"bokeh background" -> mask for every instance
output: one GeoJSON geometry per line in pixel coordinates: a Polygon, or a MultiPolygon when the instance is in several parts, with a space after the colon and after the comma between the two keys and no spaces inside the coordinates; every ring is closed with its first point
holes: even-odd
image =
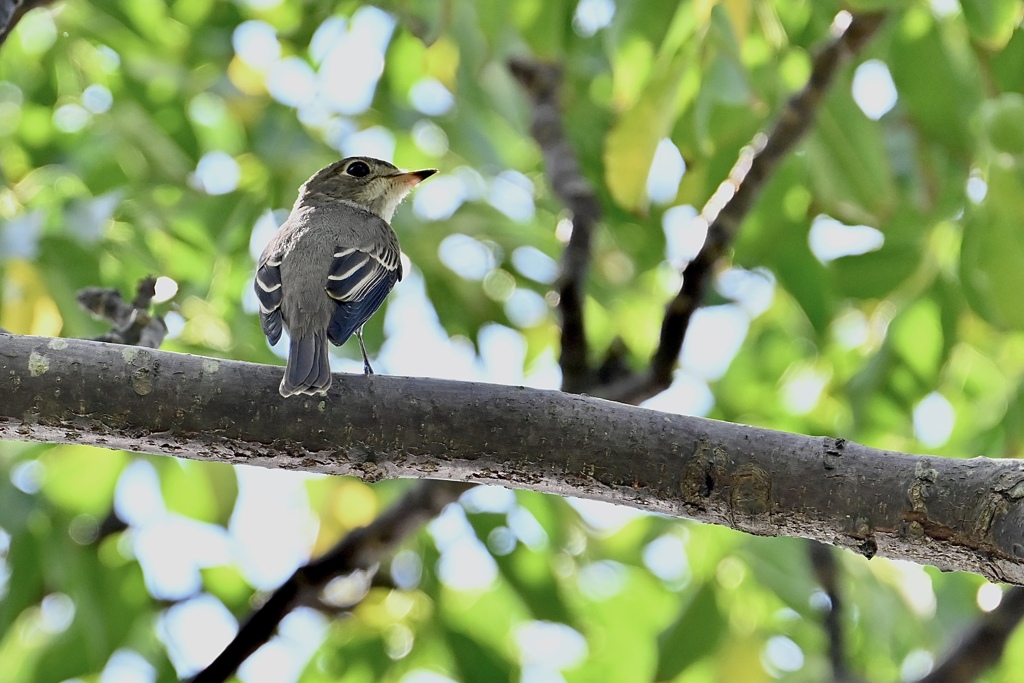
{"type": "MultiPolygon", "coordinates": [[[[709,304],[694,317],[672,387],[646,404],[652,408],[810,434],[830,434],[885,448],[958,457],[1018,455],[1021,449],[1024,292],[1024,39],[1020,1],[594,0],[311,2],[272,0],[68,0],[27,14],[0,51],[0,327],[24,334],[94,337],[107,329],[75,305],[75,292],[86,286],[116,287],[130,297],[140,277],[158,275],[157,308],[168,322],[167,350],[281,365],[260,332],[251,285],[254,262],[309,174],[342,156],[367,153],[408,168],[439,167],[395,215],[408,275],[365,330],[377,372],[559,387],[553,284],[571,224],[543,175],[541,153],[529,136],[530,104],[506,68],[508,57],[529,56],[562,64],[565,130],[605,209],[588,282],[587,333],[597,356],[621,339],[638,369],[655,349],[663,309],[704,237],[694,218],[749,140],[807,80],[813,55],[840,9],[878,9],[891,15],[864,53],[840,73],[809,135],[771,178],[716,278],[709,304]]],[[[446,681],[808,681],[828,678],[828,642],[820,623],[829,601],[814,580],[800,539],[768,539],[589,502],[479,487],[433,522],[381,571],[394,585],[368,588],[359,576],[332,585],[322,610],[299,609],[238,674],[245,683],[304,681],[439,683],[446,681]]],[[[168,682],[197,671],[221,650],[263,595],[350,530],[371,520],[407,487],[84,448],[0,442],[0,677],[9,682],[168,682]]],[[[911,681],[928,671],[961,631],[998,604],[1003,590],[977,577],[841,553],[849,667],[870,681],[911,681]]],[[[1024,636],[1018,633],[986,681],[1015,681],[1024,666],[1024,636]]],[[[355,343],[335,351],[336,371],[362,372],[355,343]]]]}

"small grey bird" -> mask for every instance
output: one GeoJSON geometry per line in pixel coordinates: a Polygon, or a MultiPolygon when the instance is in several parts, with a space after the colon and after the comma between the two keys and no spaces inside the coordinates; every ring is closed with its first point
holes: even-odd
{"type": "Polygon", "coordinates": [[[362,340],[362,328],[402,276],[399,240],[389,224],[399,203],[415,185],[437,172],[433,169],[405,172],[387,162],[367,157],[349,157],[321,169],[303,184],[289,216],[259,258],[254,287],[259,300],[262,329],[271,344],[277,344],[284,326],[290,334],[290,346],[286,370],[279,389],[282,396],[325,392],[331,386],[327,341],[340,346],[355,332],[359,341],[366,375],[373,372],[362,340]]]}

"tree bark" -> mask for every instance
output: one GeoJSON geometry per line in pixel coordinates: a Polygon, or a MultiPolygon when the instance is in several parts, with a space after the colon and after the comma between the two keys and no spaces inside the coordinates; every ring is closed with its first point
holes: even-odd
{"type": "Polygon", "coordinates": [[[0,334],[0,439],[86,444],[180,457],[357,476],[368,481],[400,477],[429,478],[492,484],[595,499],[726,526],[759,535],[808,537],[859,551],[931,564],[943,569],[971,571],[997,581],[1024,584],[1024,463],[1015,460],[963,459],[893,453],[833,438],[804,436],[633,407],[584,396],[516,387],[404,377],[339,375],[327,397],[282,399],[276,391],[282,368],[78,340],[0,334]]]}

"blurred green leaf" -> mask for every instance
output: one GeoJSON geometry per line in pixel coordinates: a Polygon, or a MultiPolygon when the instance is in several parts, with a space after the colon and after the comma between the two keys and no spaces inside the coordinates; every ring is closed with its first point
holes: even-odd
{"type": "Polygon", "coordinates": [[[1024,16],[1024,5],[1018,0],[960,0],[960,5],[972,37],[990,49],[999,49],[1005,46],[1013,32],[1024,16]]]}
{"type": "Polygon", "coordinates": [[[658,638],[659,656],[657,672],[654,680],[661,681],[672,680],[699,660],[713,652],[726,631],[726,623],[718,607],[714,587],[710,584],[703,584],[698,588],[677,618],[658,638]]]}

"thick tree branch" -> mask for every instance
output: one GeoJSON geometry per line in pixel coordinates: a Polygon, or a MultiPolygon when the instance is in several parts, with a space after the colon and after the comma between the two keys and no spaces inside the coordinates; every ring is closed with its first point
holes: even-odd
{"type": "Polygon", "coordinates": [[[1024,589],[1016,587],[1007,591],[998,607],[980,618],[959,643],[935,669],[917,683],[970,683],[977,680],[983,673],[1000,660],[1009,638],[1024,618],[1024,589]]]}
{"type": "Polygon", "coordinates": [[[270,639],[283,618],[298,606],[315,602],[323,589],[333,578],[360,570],[370,570],[395,551],[400,544],[472,485],[458,482],[428,481],[420,482],[370,524],[350,533],[330,551],[299,569],[267,599],[265,603],[253,613],[226,649],[207,667],[192,679],[192,683],[221,683],[227,680],[244,660],[270,639]]]}
{"type": "Polygon", "coordinates": [[[589,361],[584,319],[585,281],[590,259],[592,234],[601,217],[601,207],[592,186],[584,176],[576,156],[565,135],[561,120],[559,101],[562,72],[559,65],[539,62],[525,58],[514,58],[509,61],[510,70],[531,98],[533,105],[531,132],[544,156],[546,174],[555,194],[570,211],[572,218],[572,232],[563,254],[557,286],[559,297],[558,307],[561,319],[561,345],[559,361],[563,377],[563,390],[574,393],[588,390],[593,381],[589,361]]]}
{"type": "Polygon", "coordinates": [[[647,373],[630,377],[594,392],[602,397],[625,402],[637,403],[668,388],[692,315],[703,302],[717,262],[725,253],[757,197],[782,159],[792,150],[811,126],[820,104],[840,67],[858,52],[879,27],[885,14],[864,14],[852,18],[843,11],[833,24],[833,39],[814,57],[810,78],[804,89],[792,97],[779,115],[769,134],[758,134],[751,143],[743,148],[729,175],[706,204],[697,220],[707,225],[707,238],[698,255],[685,267],[680,291],[667,306],[661,329],[659,344],[647,373]]]}
{"type": "Polygon", "coordinates": [[[80,443],[198,459],[359,476],[370,481],[388,477],[424,477],[485,483],[592,498],[727,526],[755,534],[805,536],[854,549],[868,556],[876,554],[978,573],[994,580],[1024,584],[1024,463],[1015,460],[959,459],[891,453],[831,438],[811,437],[658,412],[559,392],[461,382],[380,376],[340,375],[326,398],[281,399],[277,391],[281,368],[84,341],[3,335],[0,345],[0,438],[59,443],[80,443]]]}

